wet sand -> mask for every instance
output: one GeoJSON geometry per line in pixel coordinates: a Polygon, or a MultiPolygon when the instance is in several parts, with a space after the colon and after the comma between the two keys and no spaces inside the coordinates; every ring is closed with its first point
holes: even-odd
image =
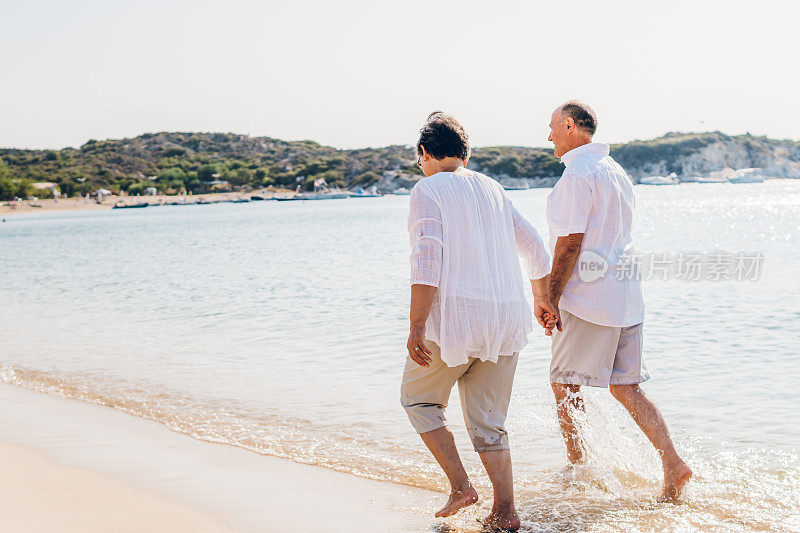
{"type": "Polygon", "coordinates": [[[11,530],[140,531],[288,531],[425,531],[436,522],[432,515],[435,505],[445,498],[442,494],[390,483],[370,480],[220,444],[203,442],[173,432],[160,424],[131,416],[107,407],[47,395],[8,385],[0,385],[0,400],[5,408],[0,424],[0,522],[11,530]]]}

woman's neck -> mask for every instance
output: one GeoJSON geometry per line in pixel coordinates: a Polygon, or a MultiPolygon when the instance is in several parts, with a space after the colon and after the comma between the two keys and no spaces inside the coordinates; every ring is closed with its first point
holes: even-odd
{"type": "Polygon", "coordinates": [[[445,172],[456,172],[460,168],[464,167],[464,161],[460,159],[453,157],[448,157],[441,160],[437,160],[434,173],[445,172]]]}

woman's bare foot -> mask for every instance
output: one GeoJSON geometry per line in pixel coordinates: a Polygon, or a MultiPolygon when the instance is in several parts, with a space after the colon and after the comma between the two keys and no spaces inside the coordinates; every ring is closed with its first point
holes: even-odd
{"type": "Polygon", "coordinates": [[[485,528],[493,530],[512,531],[517,531],[520,527],[520,519],[515,508],[512,505],[511,507],[501,508],[493,508],[491,514],[482,520],[478,520],[485,528]]]}
{"type": "Polygon", "coordinates": [[[681,461],[677,464],[669,467],[665,466],[664,471],[664,489],[660,499],[662,501],[672,501],[677,500],[686,484],[693,475],[691,468],[685,462],[681,461]]]}
{"type": "Polygon", "coordinates": [[[452,490],[448,500],[444,507],[435,513],[435,517],[447,517],[454,514],[463,508],[472,505],[478,501],[478,493],[470,484],[467,489],[460,491],[452,490]]]}

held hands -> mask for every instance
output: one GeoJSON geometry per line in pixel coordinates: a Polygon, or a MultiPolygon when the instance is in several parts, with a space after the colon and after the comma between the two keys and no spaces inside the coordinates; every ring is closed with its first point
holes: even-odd
{"type": "MultiPolygon", "coordinates": [[[[557,305],[555,305],[548,299],[534,296],[534,314],[538,322],[544,329],[547,336],[552,335],[552,330],[556,327],[558,331],[562,331],[562,325],[557,305]]],[[[411,325],[410,331],[407,343],[407,348],[409,355],[414,362],[421,366],[426,367],[430,366],[431,358],[431,352],[425,343],[425,326],[415,326],[411,325]]]]}
{"type": "Polygon", "coordinates": [[[411,359],[421,366],[428,367],[431,361],[431,352],[425,344],[425,326],[416,326],[411,326],[407,344],[407,348],[411,359]]]}
{"type": "Polygon", "coordinates": [[[557,305],[553,305],[549,299],[534,297],[534,314],[538,322],[545,329],[545,335],[549,336],[552,335],[552,330],[556,327],[558,331],[562,331],[561,319],[559,314],[557,305]]]}

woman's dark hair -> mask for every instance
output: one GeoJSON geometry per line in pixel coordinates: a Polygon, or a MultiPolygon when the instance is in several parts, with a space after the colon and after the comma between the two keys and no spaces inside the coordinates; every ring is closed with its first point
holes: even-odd
{"type": "Polygon", "coordinates": [[[418,155],[422,155],[422,146],[433,157],[438,160],[448,157],[455,157],[466,161],[469,157],[470,153],[467,134],[455,118],[440,111],[435,111],[429,115],[425,124],[420,131],[420,136],[416,146],[418,155]]]}

